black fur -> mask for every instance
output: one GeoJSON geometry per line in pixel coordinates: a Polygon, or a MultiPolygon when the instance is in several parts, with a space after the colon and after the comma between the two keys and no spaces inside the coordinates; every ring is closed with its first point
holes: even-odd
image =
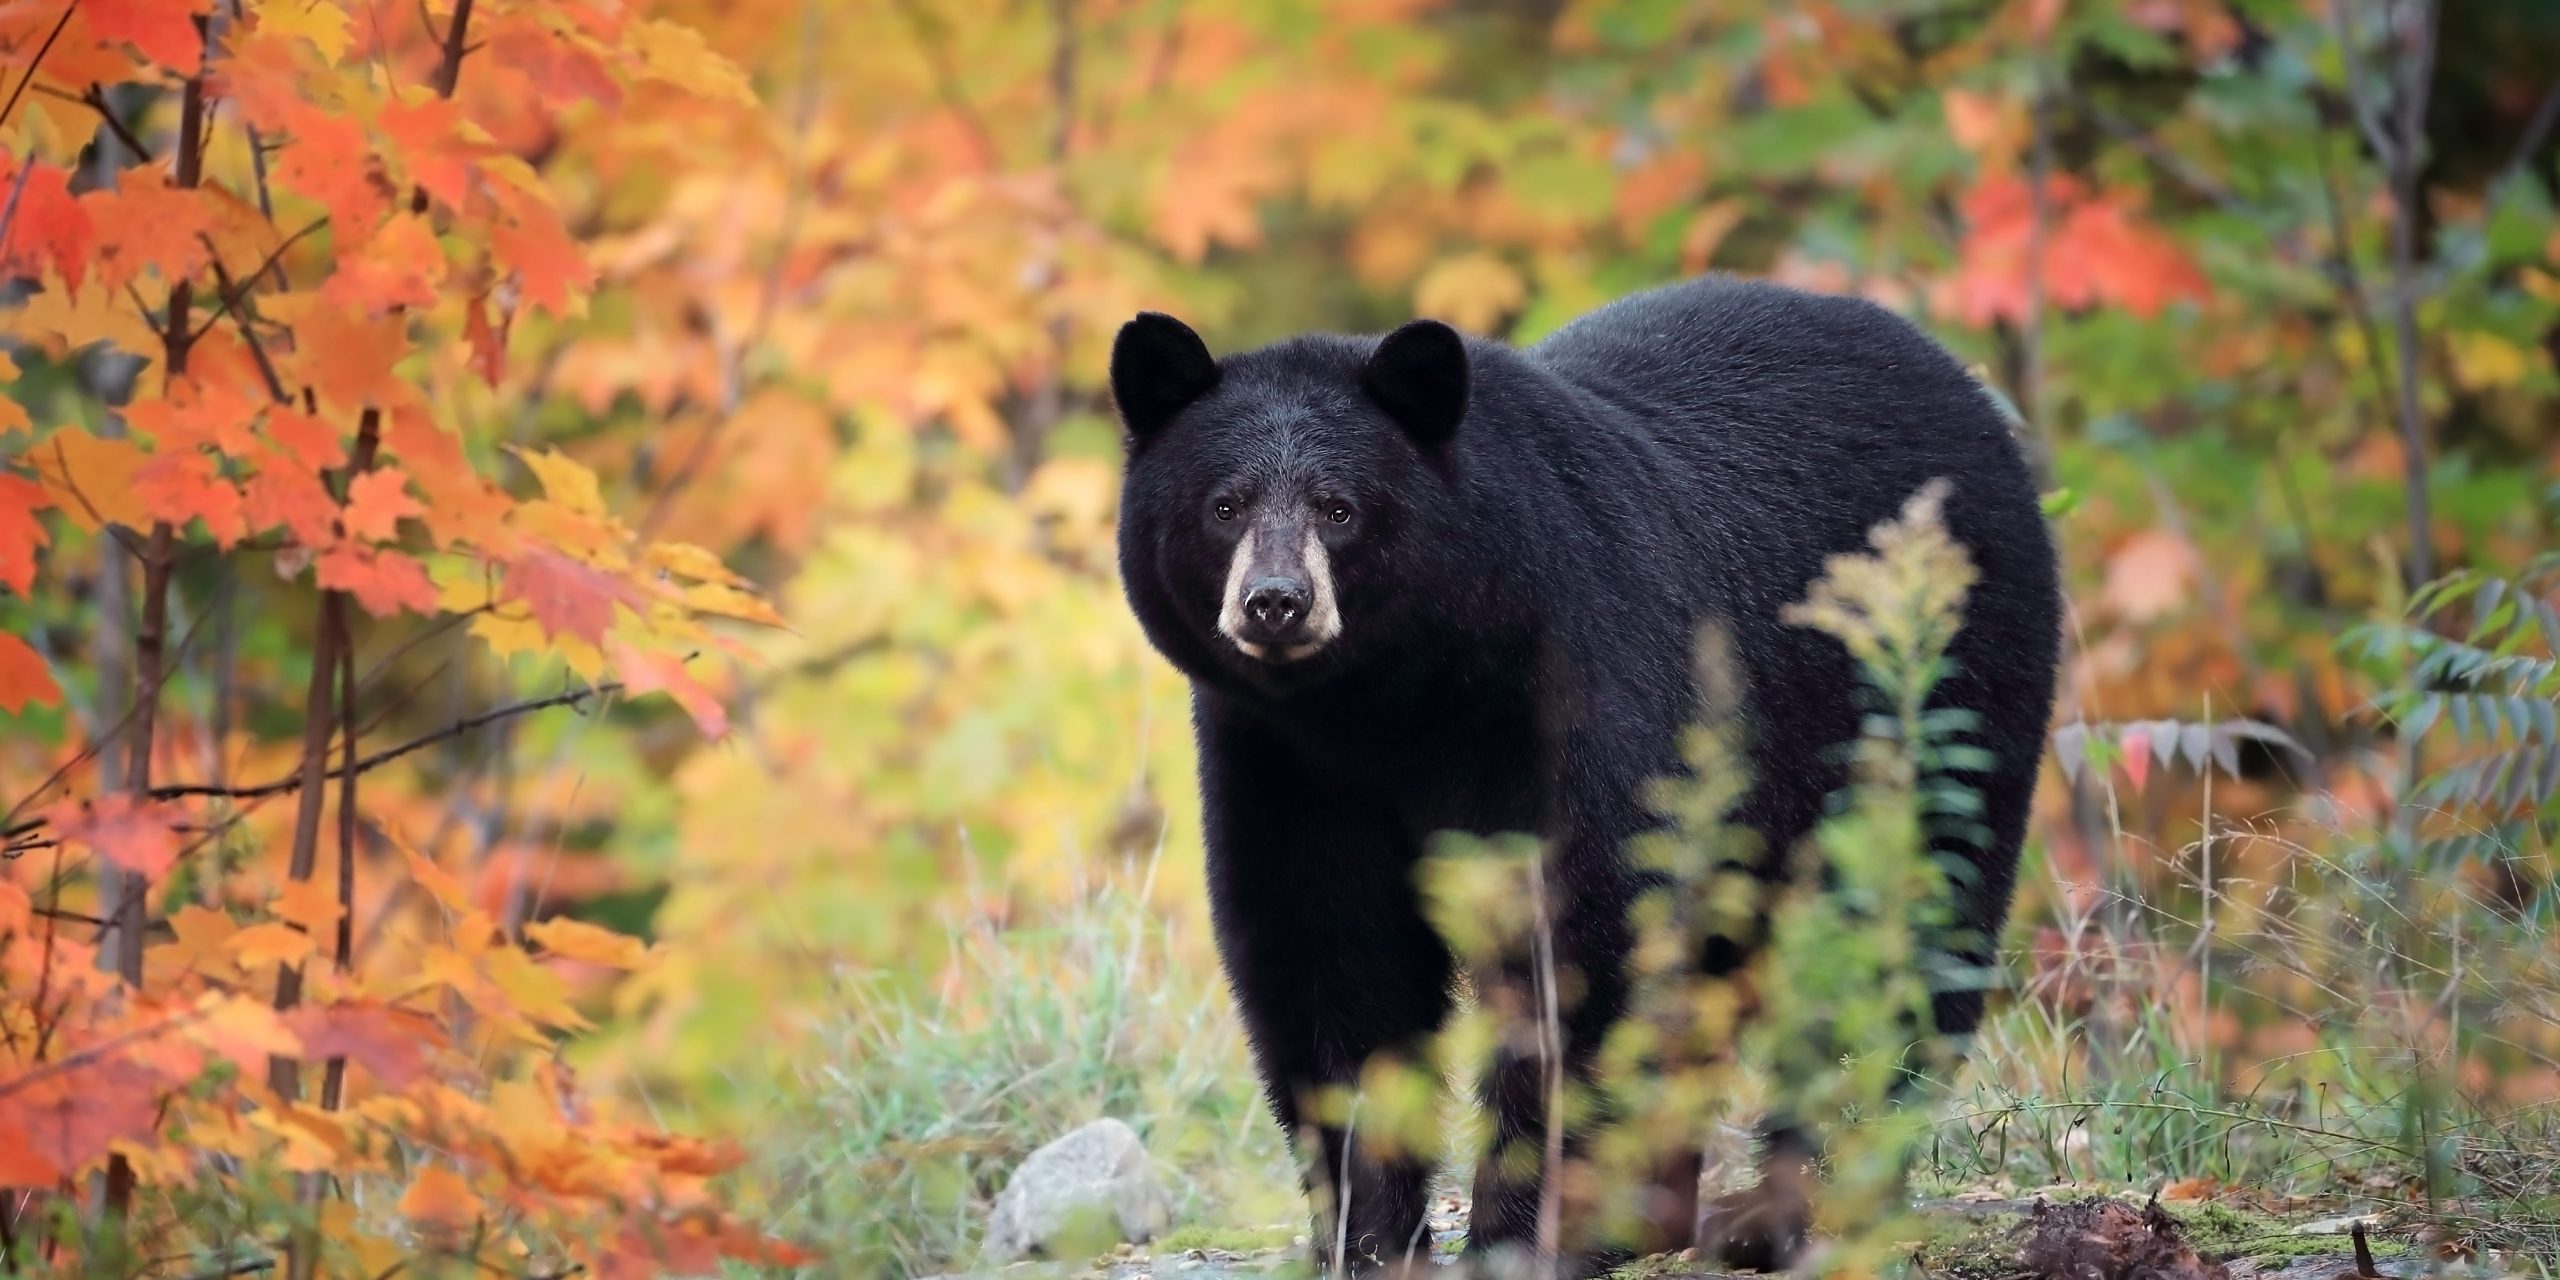
{"type": "MultiPolygon", "coordinates": [[[[1578,1070],[1628,1003],[1626,907],[1641,885],[1621,846],[1656,820],[1641,799],[1646,781],[1677,769],[1676,735],[1697,711],[1692,655],[1701,621],[1721,623],[1741,668],[1757,780],[1741,815],[1781,849],[1809,830],[1842,778],[1838,748],[1858,732],[1857,678],[1837,641],[1779,620],[1834,553],[1852,551],[1929,479],[1949,478],[1948,523],[1981,572],[1939,701],[1975,710],[1999,772],[1980,781],[1994,842],[1963,891],[1962,924],[1995,939],[2005,919],[2054,684],[2060,607],[2054,550],[2019,449],[1987,395],[1945,351],[1904,320],[1865,302],[1715,278],[1649,291],[1598,310],[1525,351],[1416,324],[1387,339],[1310,335],[1225,359],[1206,377],[1162,316],[1131,322],[1113,359],[1113,382],[1133,432],[1121,513],[1120,569],[1148,638],[1192,680],[1216,935],[1276,1116],[1295,1139],[1307,1090],[1350,1081],[1369,1054],[1419,1051],[1451,1007],[1452,959],[1421,913],[1411,871],[1433,831],[1536,832],[1547,840],[1559,963],[1580,972],[1583,997],[1566,1015],[1567,1063],[1578,1070]],[[1356,519],[1313,525],[1327,547],[1345,628],[1338,641],[1295,663],[1251,659],[1215,629],[1237,507],[1348,502],[1356,519]]],[[[1373,1161],[1329,1128],[1320,1135],[1322,1179],[1349,1165],[1353,1255],[1393,1260],[1417,1237],[1427,1169],[1373,1161]]],[[[1536,1189],[1480,1178],[1470,1248],[1525,1242],[1534,1230],[1536,1189]]],[[[1501,1135],[1543,1133],[1536,1062],[1500,1062],[1486,1090],[1501,1135]]],[[[1942,1001],[1940,1029],[1966,1033],[1980,1018],[1979,996],[1942,1001]]]]}

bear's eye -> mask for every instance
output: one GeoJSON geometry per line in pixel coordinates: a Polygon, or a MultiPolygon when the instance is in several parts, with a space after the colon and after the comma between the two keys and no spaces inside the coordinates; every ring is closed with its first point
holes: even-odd
{"type": "Polygon", "coordinates": [[[1214,504],[1214,511],[1216,518],[1222,521],[1231,521],[1235,515],[1235,509],[1232,503],[1222,501],[1214,504]]]}
{"type": "Polygon", "coordinates": [[[1333,505],[1328,513],[1328,517],[1335,525],[1343,525],[1349,523],[1351,516],[1351,512],[1347,505],[1337,504],[1333,505]]]}

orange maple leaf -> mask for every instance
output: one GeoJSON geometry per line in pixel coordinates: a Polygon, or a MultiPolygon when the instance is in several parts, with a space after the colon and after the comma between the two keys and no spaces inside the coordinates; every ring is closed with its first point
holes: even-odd
{"type": "Polygon", "coordinates": [[[57,706],[62,703],[62,693],[42,655],[16,634],[0,632],[0,709],[12,715],[20,714],[30,705],[57,706]]]}
{"type": "MultiPolygon", "coordinates": [[[[306,307],[294,318],[295,352],[289,363],[296,377],[312,386],[324,404],[346,411],[367,406],[388,407],[404,403],[414,396],[414,390],[394,373],[395,366],[411,350],[405,315],[358,316],[327,305],[306,307]]],[[[281,299],[269,304],[269,310],[280,310],[281,299]]]]}
{"type": "Polygon", "coordinates": [[[165,398],[138,400],[125,410],[128,426],[151,437],[158,453],[167,454],[206,446],[233,455],[244,454],[255,446],[254,426],[265,403],[263,399],[253,399],[237,384],[217,379],[204,380],[183,376],[172,380],[165,398]]]}
{"type": "Polygon", "coordinates": [[[156,455],[133,475],[133,493],[149,516],[183,528],[189,521],[202,518],[208,533],[225,549],[236,544],[247,535],[247,517],[240,489],[221,475],[211,456],[190,451],[156,455]]]}
{"type": "Polygon", "coordinates": [[[461,140],[462,113],[452,100],[430,96],[413,103],[386,103],[377,122],[391,144],[392,154],[414,184],[451,209],[468,204],[478,159],[493,152],[486,146],[461,140]]]}
{"type": "Polygon", "coordinates": [[[537,547],[528,549],[508,564],[500,600],[524,603],[549,636],[574,636],[591,644],[601,645],[614,620],[613,607],[618,603],[639,610],[646,600],[633,584],[548,549],[537,547]]]}
{"type": "Polygon", "coordinates": [[[341,431],[326,420],[285,407],[271,409],[265,420],[264,429],[269,437],[290,452],[309,470],[316,472],[338,465],[346,460],[341,431]]]}
{"type": "Polygon", "coordinates": [[[367,315],[405,307],[423,308],[434,304],[447,266],[444,253],[423,218],[403,214],[393,217],[374,236],[339,258],[337,268],[323,287],[323,296],[334,305],[367,315]]]}
{"type": "Polygon", "coordinates": [[[425,509],[406,492],[407,477],[395,468],[380,468],[357,476],[349,485],[349,496],[343,516],[344,526],[349,536],[383,542],[396,540],[398,522],[402,519],[421,515],[425,509]]]}
{"type": "Polygon", "coordinates": [[[164,281],[190,279],[211,260],[207,237],[216,228],[215,210],[196,192],[176,187],[164,178],[130,169],[120,176],[116,188],[89,192],[80,198],[97,239],[91,262],[100,283],[111,289],[121,289],[147,268],[156,269],[164,281]]]}
{"type": "Polygon", "coordinates": [[[0,473],[0,583],[21,596],[29,594],[35,571],[37,549],[49,544],[49,534],[36,513],[53,504],[53,499],[38,482],[22,476],[0,473]]]}
{"type": "Polygon", "coordinates": [[[390,617],[404,608],[430,618],[439,611],[437,591],[422,566],[413,557],[385,548],[370,548],[354,542],[340,542],[320,554],[317,563],[317,581],[322,588],[347,592],[368,612],[378,617],[390,617]]]}
{"type": "Polygon", "coordinates": [[[525,301],[556,316],[569,314],[574,301],[592,289],[597,274],[579,245],[562,226],[558,210],[539,197],[504,184],[493,184],[491,191],[507,215],[488,228],[493,260],[516,274],[525,301]]]}
{"type": "Polygon", "coordinates": [[[459,1176],[441,1165],[428,1165],[421,1168],[397,1204],[402,1216],[417,1224],[457,1233],[468,1230],[479,1221],[484,1211],[480,1198],[459,1176]]]}
{"type": "Polygon", "coordinates": [[[332,113],[301,103],[288,104],[290,143],[284,146],[270,175],[275,182],[327,206],[332,232],[341,250],[362,243],[391,206],[395,193],[370,147],[363,125],[355,118],[332,113]]]}
{"type": "Polygon", "coordinates": [[[244,486],[244,508],[249,527],[256,531],[282,526],[290,530],[297,542],[310,547],[327,547],[337,540],[338,505],[319,477],[292,458],[270,455],[244,486]]]}
{"type": "Polygon", "coordinates": [[[45,815],[55,834],[67,844],[86,846],[116,866],[154,880],[163,876],[181,853],[177,824],[182,812],[173,805],[118,793],[87,800],[65,799],[48,808],[45,815]]]}
{"type": "Polygon", "coordinates": [[[316,935],[332,930],[344,912],[332,887],[315,879],[289,881],[270,907],[279,919],[316,935]]]}

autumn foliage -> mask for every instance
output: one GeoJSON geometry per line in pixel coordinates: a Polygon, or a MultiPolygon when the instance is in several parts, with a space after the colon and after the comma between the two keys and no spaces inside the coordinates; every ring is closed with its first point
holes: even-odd
{"type": "Polygon", "coordinates": [[[664,692],[716,738],[724,712],[688,665],[722,644],[706,620],[779,621],[709,550],[650,538],[610,512],[592,470],[548,447],[495,447],[481,431],[539,328],[583,317],[597,275],[540,163],[577,113],[737,109],[751,101],[740,74],[681,26],[615,8],[463,2],[386,25],[334,5],[75,1],[0,14],[14,78],[0,267],[30,284],[10,319],[18,364],[74,373],[4,403],[20,442],[0,483],[0,583],[30,599],[94,571],[137,595],[136,630],[87,656],[45,655],[19,630],[0,636],[0,710],[63,706],[61,670],[129,661],[130,688],[99,678],[71,736],[42,784],[13,792],[0,911],[0,1170],[10,1259],[77,1267],[84,1251],[274,1248],[295,1274],[377,1273],[422,1249],[488,1266],[644,1275],[772,1249],[706,1194],[732,1157],[583,1094],[549,1046],[583,1024],[564,975],[645,965],[641,942],[574,919],[539,920],[475,891],[436,858],[434,834],[374,796],[375,770],[425,746],[384,741],[378,662],[417,619],[465,629],[497,654],[546,654],[567,671],[566,693],[476,718],[664,692]],[[213,777],[179,743],[206,730],[167,698],[167,686],[208,646],[203,613],[179,626],[176,586],[211,557],[225,577],[255,573],[309,589],[272,598],[308,619],[299,758],[212,736],[213,777]],[[210,1159],[249,1197],[263,1187],[310,1210],[283,1240],[230,1241],[165,1225],[172,1193],[199,1185],[210,1159]],[[395,1187],[396,1213],[357,1213],[368,1180],[395,1187]]]}

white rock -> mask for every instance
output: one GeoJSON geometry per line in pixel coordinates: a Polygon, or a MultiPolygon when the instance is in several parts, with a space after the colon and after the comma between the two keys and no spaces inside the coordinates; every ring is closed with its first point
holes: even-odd
{"type": "Polygon", "coordinates": [[[1121,1240],[1137,1244],[1152,1239],[1169,1225],[1171,1204],[1135,1131],[1117,1119],[1105,1118],[1080,1127],[1034,1152],[1016,1169],[990,1212],[983,1250],[986,1260],[999,1263],[1050,1250],[1059,1234],[1082,1217],[1106,1216],[1116,1222],[1121,1240]]]}

